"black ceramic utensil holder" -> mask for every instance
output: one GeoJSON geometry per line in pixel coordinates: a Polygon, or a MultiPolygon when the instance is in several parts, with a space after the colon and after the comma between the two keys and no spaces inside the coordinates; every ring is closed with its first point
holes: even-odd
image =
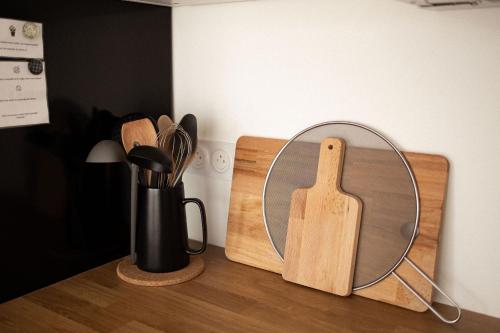
{"type": "Polygon", "coordinates": [[[173,272],[186,267],[189,263],[189,255],[201,254],[206,250],[207,240],[207,230],[205,209],[202,201],[195,198],[184,198],[184,186],[182,182],[173,188],[161,189],[150,188],[140,185],[138,189],[137,224],[136,242],[137,264],[138,268],[144,271],[158,273],[173,272]],[[203,241],[200,249],[193,249],[189,248],[185,206],[189,203],[193,203],[197,205],[200,211],[203,235],[203,241]]]}

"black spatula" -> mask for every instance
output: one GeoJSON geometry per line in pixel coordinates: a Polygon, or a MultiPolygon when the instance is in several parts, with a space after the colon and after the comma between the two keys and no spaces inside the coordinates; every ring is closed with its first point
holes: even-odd
{"type": "Polygon", "coordinates": [[[152,172],[151,186],[156,187],[160,187],[158,183],[158,177],[159,173],[170,173],[172,169],[171,160],[169,156],[159,148],[150,146],[143,145],[132,148],[126,158],[132,163],[143,169],[151,170],[152,172]]]}

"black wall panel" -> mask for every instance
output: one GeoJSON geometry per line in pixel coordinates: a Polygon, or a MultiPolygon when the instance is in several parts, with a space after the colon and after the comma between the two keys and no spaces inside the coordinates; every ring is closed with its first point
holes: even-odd
{"type": "Polygon", "coordinates": [[[127,200],[128,192],[128,167],[124,164],[106,166],[86,165],[84,161],[91,147],[100,140],[116,137],[116,125],[120,117],[130,113],[141,112],[155,117],[161,114],[172,114],[171,13],[169,8],[151,6],[114,0],[24,0],[20,1],[3,1],[0,5],[0,17],[37,21],[44,23],[44,41],[50,118],[51,124],[19,128],[0,129],[0,256],[2,260],[0,267],[0,302],[9,299],[124,255],[128,252],[127,200]]]}

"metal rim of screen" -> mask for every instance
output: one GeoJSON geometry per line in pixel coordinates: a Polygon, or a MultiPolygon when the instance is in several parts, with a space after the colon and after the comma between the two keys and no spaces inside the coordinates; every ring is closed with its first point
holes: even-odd
{"type": "Polygon", "coordinates": [[[303,134],[319,127],[330,125],[348,125],[357,127],[368,131],[374,134],[387,143],[397,154],[403,163],[411,179],[414,191],[416,203],[416,209],[415,224],[412,236],[407,247],[400,258],[396,263],[392,269],[377,279],[363,286],[353,288],[353,291],[360,290],[376,284],[392,274],[401,283],[421,302],[437,316],[441,320],[446,323],[451,324],[456,323],[461,317],[461,310],[457,303],[450,298],[433,280],[406,256],[411,248],[418,234],[418,228],[420,213],[420,202],[417,184],[413,172],[406,159],[396,146],[380,133],[369,127],[358,123],[346,121],[330,121],[317,124],[309,127],[303,130],[291,138],[280,150],[274,159],[267,174],[264,185],[262,195],[262,206],[263,220],[268,237],[274,250],[283,263],[284,259],[280,254],[275,245],[269,231],[266,215],[266,207],[265,200],[268,183],[271,173],[275,164],[279,159],[281,155],[292,142],[303,134]],[[404,260],[406,262],[449,301],[457,310],[457,317],[451,320],[447,319],[442,315],[401,277],[395,271],[404,260]]]}

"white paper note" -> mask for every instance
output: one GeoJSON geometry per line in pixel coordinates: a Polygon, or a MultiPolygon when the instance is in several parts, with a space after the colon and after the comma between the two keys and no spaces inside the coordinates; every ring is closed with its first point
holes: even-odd
{"type": "Polygon", "coordinates": [[[27,61],[0,61],[0,127],[24,126],[38,124],[44,124],[49,123],[49,118],[45,70],[39,75],[35,75],[30,72],[27,61]]]}
{"type": "Polygon", "coordinates": [[[43,59],[44,57],[42,30],[42,24],[40,23],[21,21],[9,19],[0,19],[0,57],[23,58],[30,58],[43,59]]]}

